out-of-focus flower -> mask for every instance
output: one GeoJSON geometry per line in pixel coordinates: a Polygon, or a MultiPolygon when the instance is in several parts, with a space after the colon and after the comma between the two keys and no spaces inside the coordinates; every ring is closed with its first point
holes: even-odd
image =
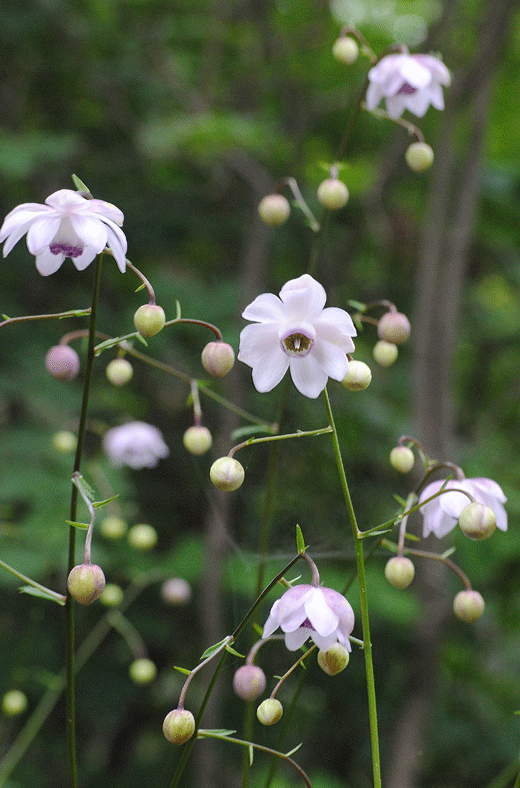
{"type": "Polygon", "coordinates": [[[339,593],[332,589],[303,584],[290,588],[273,605],[263,631],[263,638],[268,638],[279,626],[285,634],[285,644],[290,651],[297,651],[310,636],[321,651],[327,651],[334,643],[339,642],[351,651],[349,636],[354,626],[354,612],[349,602],[339,593]]]}
{"type": "Polygon", "coordinates": [[[342,381],[349,369],[346,354],[354,351],[352,338],[357,333],[350,315],[342,309],[333,307],[325,308],[326,296],[324,288],[307,273],[297,279],[291,280],[283,286],[278,297],[270,293],[260,294],[244,311],[242,317],[255,322],[242,330],[240,338],[239,360],[252,367],[253,382],[258,392],[268,392],[278,384],[289,368],[294,385],[304,396],[315,398],[324,390],[328,377],[342,381]]]}
{"type": "Polygon", "coordinates": [[[133,469],[140,469],[146,467],[155,467],[160,459],[168,456],[169,450],[164,441],[162,434],[158,428],[141,421],[134,421],[108,430],[103,437],[103,448],[111,463],[116,467],[128,466],[133,469]]]}
{"type": "Polygon", "coordinates": [[[419,117],[423,117],[431,103],[438,110],[444,110],[443,86],[449,86],[451,81],[450,73],[442,61],[432,55],[399,53],[386,55],[368,72],[369,85],[366,96],[366,108],[373,111],[379,104],[385,98],[386,110],[391,118],[398,119],[406,109],[419,117]]]}
{"type": "Polygon", "coordinates": [[[423,518],[423,537],[433,533],[440,539],[455,527],[462,512],[472,502],[466,495],[458,490],[466,491],[479,503],[489,506],[495,514],[497,527],[503,531],[507,530],[507,514],[503,505],[507,500],[500,486],[495,482],[486,478],[481,477],[461,480],[452,479],[447,482],[443,480],[434,481],[427,486],[420,495],[419,504],[436,494],[443,488],[449,492],[444,492],[420,507],[423,518]]]}
{"type": "Polygon", "coordinates": [[[71,258],[77,270],[84,270],[106,246],[110,248],[121,272],[125,272],[127,244],[126,238],[121,229],[124,217],[122,212],[110,203],[96,199],[86,199],[77,191],[62,189],[47,197],[45,204],[27,203],[19,205],[8,214],[0,230],[0,242],[5,241],[3,252],[4,258],[26,233],[27,250],[36,257],[36,267],[40,274],[47,276],[57,271],[66,257],[71,258]]]}

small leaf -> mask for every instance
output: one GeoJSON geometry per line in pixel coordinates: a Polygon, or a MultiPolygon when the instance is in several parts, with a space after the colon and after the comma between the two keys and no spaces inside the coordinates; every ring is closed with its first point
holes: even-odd
{"type": "Polygon", "coordinates": [[[362,313],[365,312],[366,308],[366,304],[359,302],[355,300],[347,300],[347,305],[352,308],[357,310],[357,311],[362,313]]]}
{"type": "Polygon", "coordinates": [[[79,177],[74,174],[72,174],[72,180],[77,190],[80,191],[86,192],[87,194],[91,195],[91,193],[87,186],[84,183],[79,177]]]}
{"type": "Polygon", "coordinates": [[[176,310],[176,314],[175,319],[177,320],[181,319],[181,308],[180,303],[176,298],[175,302],[176,310]]]}
{"type": "Polygon", "coordinates": [[[90,524],[87,524],[69,520],[66,520],[65,523],[76,528],[85,529],[83,530],[88,530],[90,524]]]}
{"type": "Polygon", "coordinates": [[[72,479],[73,483],[77,484],[91,501],[93,501],[95,497],[95,492],[93,488],[87,482],[82,475],[76,476],[72,479]]]}
{"type": "Polygon", "coordinates": [[[299,744],[291,750],[289,752],[285,753],[286,757],[290,757],[301,748],[302,744],[301,742],[300,744],[299,744]]]}
{"type": "Polygon", "coordinates": [[[66,602],[66,597],[46,591],[43,589],[28,585],[19,588],[19,592],[22,593],[49,600],[59,604],[63,606],[66,602]]]}
{"type": "Polygon", "coordinates": [[[102,507],[115,500],[119,497],[119,494],[117,494],[108,499],[102,500],[104,501],[93,502],[93,508],[97,509],[102,507]]]}
{"type": "Polygon", "coordinates": [[[248,425],[239,428],[233,431],[231,435],[231,440],[234,441],[238,440],[243,437],[256,434],[256,433],[265,434],[273,434],[273,431],[271,427],[267,425],[266,426],[254,425],[248,425]]]}
{"type": "Polygon", "coordinates": [[[225,648],[229,653],[240,658],[245,658],[245,655],[241,654],[230,646],[231,645],[226,645],[225,648]]]}
{"type": "Polygon", "coordinates": [[[204,659],[222,650],[222,648],[230,642],[230,637],[228,636],[224,638],[224,639],[205,650],[205,652],[201,655],[200,660],[204,659]]]}
{"type": "Polygon", "coordinates": [[[144,289],[147,286],[143,283],[137,287],[134,291],[134,293],[137,293],[144,289]]]}
{"type": "Polygon", "coordinates": [[[198,729],[198,735],[202,737],[206,736],[219,737],[223,738],[234,735],[236,732],[236,730],[228,729],[198,729]]]}
{"type": "Polygon", "coordinates": [[[252,744],[250,744],[248,748],[249,752],[249,764],[251,767],[253,763],[254,753],[254,748],[252,744]]]}
{"type": "Polygon", "coordinates": [[[10,319],[9,316],[5,315],[7,314],[2,313],[2,315],[3,319],[8,320],[10,319]]]}
{"type": "Polygon", "coordinates": [[[300,555],[305,552],[306,548],[304,539],[303,534],[299,525],[297,523],[296,528],[297,551],[300,555]]]}
{"type": "Polygon", "coordinates": [[[185,675],[190,675],[192,671],[178,666],[174,666],[174,669],[181,673],[185,675]]]}
{"type": "Polygon", "coordinates": [[[364,538],[373,536],[377,536],[382,535],[391,531],[392,529],[390,528],[379,530],[377,528],[373,530],[372,529],[366,532],[362,532],[359,536],[360,538],[364,538]]]}

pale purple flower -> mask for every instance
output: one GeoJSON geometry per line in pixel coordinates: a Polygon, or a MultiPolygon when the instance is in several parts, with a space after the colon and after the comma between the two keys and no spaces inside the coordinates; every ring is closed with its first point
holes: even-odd
{"type": "Polygon", "coordinates": [[[386,55],[368,72],[369,85],[365,102],[368,110],[374,110],[384,98],[390,118],[398,119],[406,109],[419,117],[423,117],[430,105],[440,110],[444,109],[442,86],[449,86],[451,81],[450,73],[442,61],[432,55],[399,53],[386,55]]]}
{"type": "Polygon", "coordinates": [[[455,527],[462,511],[472,501],[463,493],[456,490],[464,490],[472,496],[476,502],[489,506],[495,513],[497,527],[503,531],[507,531],[507,514],[503,505],[507,500],[501,488],[496,482],[483,477],[459,480],[453,479],[448,481],[440,480],[430,483],[422,492],[419,499],[419,504],[437,493],[443,488],[449,492],[443,492],[432,500],[422,505],[419,509],[423,516],[423,536],[425,537],[432,533],[440,539],[455,527]]]}
{"type": "Polygon", "coordinates": [[[352,338],[357,333],[350,315],[342,309],[333,307],[325,308],[326,296],[324,288],[307,273],[298,278],[287,282],[281,289],[279,296],[269,293],[260,294],[242,313],[243,318],[256,322],[245,327],[240,334],[239,360],[252,367],[253,382],[258,392],[268,392],[278,384],[289,368],[295,386],[305,397],[316,398],[325,388],[328,377],[341,381],[347,373],[348,363],[346,355],[354,350],[352,338]]]}
{"type": "Polygon", "coordinates": [[[339,642],[349,651],[351,650],[349,636],[354,626],[354,612],[349,602],[339,593],[332,589],[303,584],[289,588],[273,605],[268,618],[265,624],[262,637],[267,639],[279,626],[285,634],[285,644],[290,651],[297,651],[310,636],[322,652],[328,650],[334,643],[339,642]]]}
{"type": "Polygon", "coordinates": [[[133,469],[150,468],[155,467],[160,459],[169,456],[169,450],[164,441],[162,434],[158,428],[141,421],[134,421],[108,430],[103,437],[103,448],[108,458],[115,467],[121,467],[126,465],[133,469]]]}
{"type": "Polygon", "coordinates": [[[106,246],[110,248],[121,272],[125,272],[127,244],[126,238],[121,229],[124,217],[122,212],[110,203],[96,199],[86,199],[77,191],[62,189],[47,197],[45,204],[27,203],[19,205],[8,214],[0,230],[0,242],[5,241],[3,252],[4,258],[26,233],[27,250],[36,257],[36,267],[41,275],[47,276],[57,271],[66,257],[71,258],[77,270],[84,270],[106,246]]]}

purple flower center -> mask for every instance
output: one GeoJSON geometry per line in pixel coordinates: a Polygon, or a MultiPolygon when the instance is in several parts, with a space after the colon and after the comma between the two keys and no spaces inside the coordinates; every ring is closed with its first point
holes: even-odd
{"type": "Polygon", "coordinates": [[[63,254],[67,257],[74,259],[81,256],[83,252],[83,248],[81,246],[77,245],[74,246],[66,242],[53,242],[49,247],[52,254],[55,255],[63,254]]]}
{"type": "Polygon", "coordinates": [[[308,355],[314,344],[314,339],[301,332],[298,331],[281,338],[280,342],[282,350],[288,355],[292,357],[304,357],[308,355]]]}
{"type": "Polygon", "coordinates": [[[416,92],[417,92],[417,88],[414,87],[408,83],[405,82],[400,88],[397,92],[397,94],[401,94],[412,95],[416,92]]]}

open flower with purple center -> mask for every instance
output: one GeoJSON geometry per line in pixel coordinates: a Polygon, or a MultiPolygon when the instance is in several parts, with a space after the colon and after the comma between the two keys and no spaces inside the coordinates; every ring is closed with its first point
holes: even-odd
{"type": "Polygon", "coordinates": [[[500,486],[495,482],[486,478],[481,477],[461,480],[452,479],[448,481],[438,480],[431,483],[422,491],[419,500],[420,504],[443,489],[448,491],[441,493],[430,501],[420,506],[420,511],[423,516],[423,536],[427,537],[431,532],[439,538],[443,537],[455,527],[463,510],[471,503],[471,499],[461,490],[470,494],[476,502],[489,506],[495,514],[497,527],[503,531],[507,531],[507,514],[503,505],[507,500],[500,486]]]}
{"type": "Polygon", "coordinates": [[[262,637],[267,639],[279,626],[285,634],[285,644],[290,651],[297,651],[310,636],[321,651],[327,651],[334,643],[339,642],[351,651],[349,636],[354,626],[354,612],[349,602],[339,593],[332,589],[302,584],[290,588],[273,605],[268,618],[265,624],[262,637]]]}
{"type": "Polygon", "coordinates": [[[151,468],[157,466],[159,459],[169,456],[169,450],[163,439],[162,433],[157,427],[141,421],[134,421],[108,430],[103,437],[103,448],[111,463],[116,467],[128,466],[133,469],[140,469],[146,467],[151,468]]]}
{"type": "Polygon", "coordinates": [[[444,110],[444,101],[442,86],[449,86],[451,82],[450,73],[442,61],[432,55],[399,53],[386,55],[368,72],[369,85],[367,91],[365,103],[368,110],[372,111],[378,106],[381,100],[385,98],[386,110],[391,118],[398,119],[406,109],[419,117],[423,117],[430,105],[440,110],[444,110]]]}
{"type": "Polygon", "coordinates": [[[5,241],[3,252],[4,258],[25,234],[29,252],[35,256],[37,271],[45,277],[57,271],[66,257],[71,258],[77,270],[84,270],[108,245],[122,273],[126,270],[127,239],[121,229],[124,217],[122,212],[110,203],[95,199],[87,199],[74,190],[62,189],[49,196],[44,204],[26,203],[19,205],[8,214],[0,230],[0,242],[5,241]]]}
{"type": "Polygon", "coordinates": [[[354,352],[352,337],[357,333],[350,315],[342,309],[333,307],[325,308],[326,296],[324,287],[306,273],[297,279],[291,280],[282,287],[279,296],[269,293],[260,294],[242,313],[243,318],[255,322],[242,330],[240,337],[239,360],[252,367],[253,383],[259,392],[268,392],[278,384],[289,368],[294,385],[304,396],[315,398],[324,390],[328,377],[341,381],[345,377],[348,367],[347,353],[354,352]]]}

